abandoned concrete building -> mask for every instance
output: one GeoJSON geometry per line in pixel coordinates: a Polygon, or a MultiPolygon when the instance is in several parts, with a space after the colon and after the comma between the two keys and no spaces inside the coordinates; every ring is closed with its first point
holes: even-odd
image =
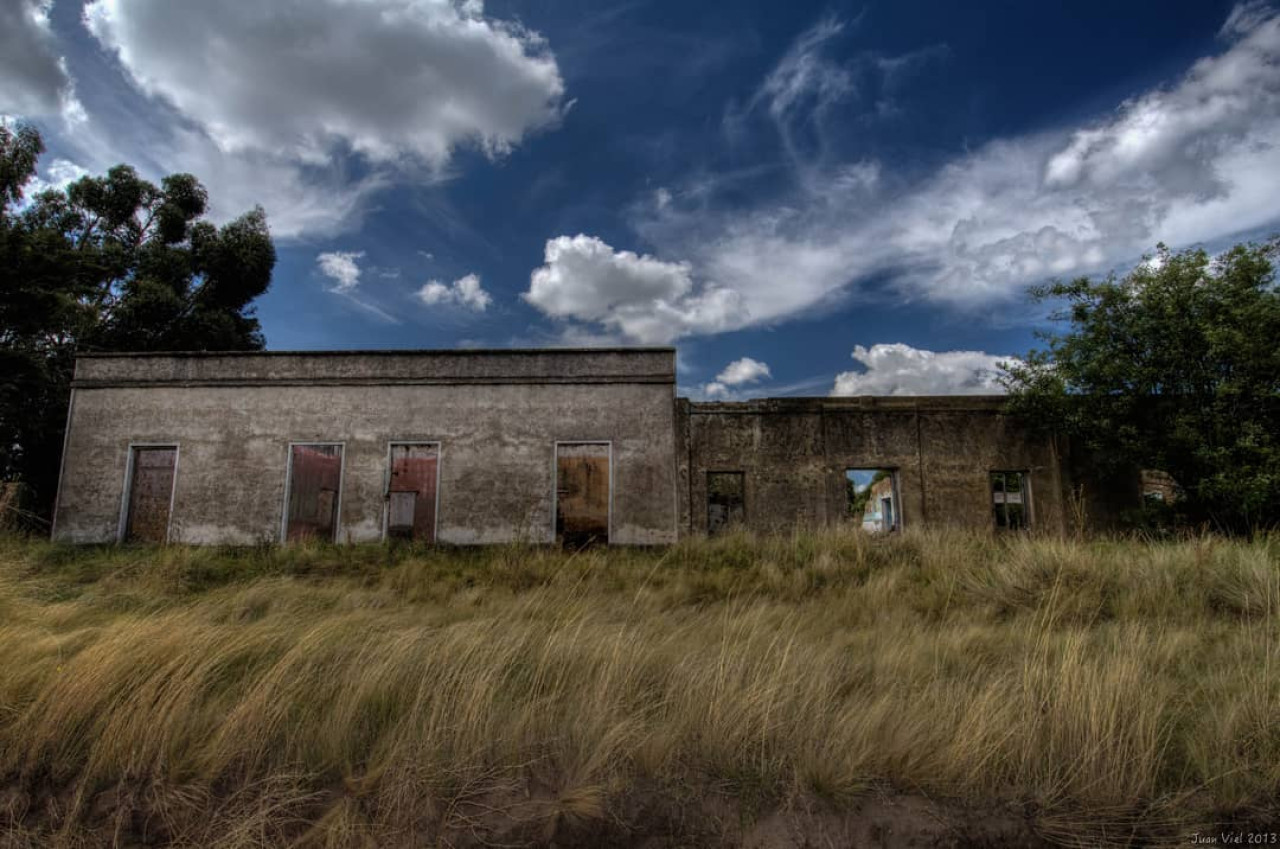
{"type": "Polygon", "coordinates": [[[875,531],[936,524],[1062,532],[1069,523],[1068,501],[1079,476],[1059,439],[1035,435],[1001,413],[1000,397],[794,398],[702,403],[677,397],[674,348],[131,354],[84,355],[76,363],[53,535],[56,540],[79,543],[125,541],[242,544],[306,539],[360,542],[396,537],[453,544],[603,541],[647,546],[740,526],[763,531],[840,523],[875,531]]]}

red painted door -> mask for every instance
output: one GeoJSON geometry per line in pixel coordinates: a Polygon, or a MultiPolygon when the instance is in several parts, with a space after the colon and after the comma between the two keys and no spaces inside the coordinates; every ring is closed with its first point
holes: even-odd
{"type": "Polygon", "coordinates": [[[391,472],[388,491],[388,536],[434,543],[436,522],[438,451],[437,446],[430,444],[412,445],[392,445],[391,450],[391,472]]]}
{"type": "Polygon", "coordinates": [[[286,539],[290,541],[309,539],[333,541],[336,532],[342,460],[342,445],[293,445],[291,451],[290,485],[286,539]]]}

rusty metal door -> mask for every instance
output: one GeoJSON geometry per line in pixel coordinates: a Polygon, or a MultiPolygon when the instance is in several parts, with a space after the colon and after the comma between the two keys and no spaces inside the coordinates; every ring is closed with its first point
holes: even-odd
{"type": "Polygon", "coordinates": [[[291,446],[290,483],[287,512],[286,540],[293,541],[315,538],[324,541],[333,541],[336,529],[342,465],[342,446],[335,444],[313,444],[291,446]]]}
{"type": "Polygon", "coordinates": [[[591,544],[608,542],[609,535],[610,487],[610,445],[594,443],[577,443],[557,445],[557,460],[556,539],[563,545],[576,548],[591,544]]]}
{"type": "Polygon", "coordinates": [[[177,448],[172,446],[136,447],[132,450],[128,510],[125,533],[125,541],[160,543],[167,542],[176,466],[177,448]]]}
{"type": "Polygon", "coordinates": [[[391,467],[388,491],[388,536],[426,542],[434,542],[436,525],[438,448],[435,444],[401,444],[391,446],[391,467]]]}

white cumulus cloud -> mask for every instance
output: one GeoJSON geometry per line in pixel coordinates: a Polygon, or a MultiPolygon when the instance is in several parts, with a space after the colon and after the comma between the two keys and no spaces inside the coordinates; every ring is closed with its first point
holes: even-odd
{"type": "Polygon", "coordinates": [[[474,144],[493,155],[507,151],[529,132],[558,119],[564,87],[557,63],[541,37],[518,24],[486,18],[479,0],[459,4],[448,0],[320,0],[283,4],[246,0],[95,0],[85,8],[85,24],[103,46],[115,52],[127,74],[144,93],[164,99],[205,130],[223,151],[262,151],[310,162],[325,162],[334,150],[349,148],[381,163],[410,157],[440,168],[459,145],[474,144]]]}
{"type": "Polygon", "coordinates": [[[598,324],[633,341],[649,344],[666,343],[694,333],[712,333],[743,326],[746,317],[738,293],[710,283],[696,284],[689,263],[666,261],[624,250],[617,251],[597,237],[581,234],[550,239],[545,246],[544,265],[532,271],[529,290],[521,296],[530,304],[550,317],[598,324]]]}
{"type": "Polygon", "coordinates": [[[417,293],[418,298],[426,305],[452,305],[482,313],[492,302],[492,296],[482,288],[479,276],[473,273],[456,280],[451,284],[445,284],[437,280],[428,281],[417,293]]]}
{"type": "Polygon", "coordinates": [[[317,263],[322,274],[330,278],[334,283],[332,291],[341,294],[350,294],[358,287],[361,273],[358,261],[365,256],[363,250],[354,252],[324,252],[317,255],[317,263]]]}
{"type": "MultiPolygon", "coordinates": [[[[193,172],[210,190],[210,218],[222,222],[262,204],[276,239],[331,236],[358,227],[375,192],[407,178],[419,184],[449,177],[448,163],[456,149],[473,146],[499,156],[536,129],[555,123],[563,112],[563,83],[554,55],[541,37],[516,23],[489,18],[477,0],[318,0],[302,3],[262,3],[257,0],[90,0],[82,13],[86,29],[116,58],[133,89],[102,102],[62,104],[65,131],[50,139],[95,174],[120,161],[130,162],[152,181],[172,172],[193,172]]],[[[0,25],[17,5],[40,12],[37,29],[47,34],[47,0],[0,0],[0,25]]],[[[7,24],[0,33],[0,84],[5,82],[3,67],[19,51],[3,49],[4,38],[18,31],[7,24]]],[[[54,52],[54,43],[23,36],[22,41],[54,52]]],[[[0,85],[0,101],[11,100],[17,86],[0,85]]]]}
{"type": "Polygon", "coordinates": [[[328,291],[343,298],[347,302],[383,322],[390,324],[400,324],[401,319],[364,295],[359,289],[362,273],[359,262],[365,255],[365,251],[354,251],[350,252],[336,251],[319,253],[316,258],[319,271],[333,282],[328,291]]]}
{"type": "Polygon", "coordinates": [[[767,364],[748,357],[743,357],[727,365],[717,376],[717,381],[728,386],[735,386],[758,381],[765,378],[771,377],[770,369],[767,364]]]}
{"type": "Polygon", "coordinates": [[[937,352],[915,348],[901,343],[872,345],[869,349],[858,344],[851,355],[863,369],[837,374],[831,396],[888,395],[951,395],[998,394],[1004,391],[998,381],[998,363],[1014,359],[975,351],[957,351],[937,352]]]}
{"type": "Polygon", "coordinates": [[[32,198],[41,192],[52,189],[61,191],[72,183],[89,174],[88,170],[76,163],[64,158],[55,158],[52,162],[33,178],[26,192],[28,198],[32,198]]]}
{"type": "Polygon", "coordinates": [[[756,383],[763,379],[772,377],[769,366],[765,363],[749,357],[744,357],[730,363],[719,373],[714,381],[704,384],[701,388],[702,397],[711,398],[729,399],[737,397],[739,390],[747,384],[756,383]]]}
{"type": "Polygon", "coordinates": [[[133,91],[106,93],[95,87],[95,101],[81,105],[48,15],[52,0],[0,0],[0,115],[39,116],[61,113],[61,125],[46,126],[46,141],[95,174],[125,160],[151,181],[173,172],[193,172],[210,190],[210,216],[220,223],[262,204],[276,239],[331,236],[359,225],[373,193],[406,177],[418,183],[449,177],[449,159],[459,147],[476,147],[495,157],[509,150],[534,130],[554,124],[563,113],[563,79],[547,42],[518,23],[490,18],[477,0],[316,0],[304,3],[261,3],[256,0],[91,0],[84,6],[83,23],[99,44],[114,55],[133,91]],[[349,161],[351,152],[364,156],[359,166],[349,161]]]}

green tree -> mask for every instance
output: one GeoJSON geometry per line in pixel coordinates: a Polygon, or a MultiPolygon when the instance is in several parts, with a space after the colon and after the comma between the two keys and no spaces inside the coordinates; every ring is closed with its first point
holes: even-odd
{"type": "Polygon", "coordinates": [[[265,342],[250,303],[269,287],[276,258],[264,211],[259,207],[220,228],[204,219],[208,193],[191,174],[169,175],[157,186],[140,178],[133,168],[119,164],[102,177],[86,176],[62,190],[47,190],[27,198],[43,145],[34,128],[0,126],[0,479],[21,479],[31,486],[38,505],[47,511],[54,497],[74,356],[80,351],[260,350],[265,342]]]}
{"type": "Polygon", "coordinates": [[[1032,290],[1035,298],[1062,303],[1054,319],[1067,324],[1065,332],[1040,334],[1048,347],[1031,352],[1022,364],[1005,364],[1005,383],[1011,394],[1010,410],[1036,423],[1067,434],[1110,467],[1164,469],[1185,487],[1184,518],[1230,531],[1248,531],[1280,522],[1280,299],[1273,262],[1280,243],[1238,245],[1214,258],[1201,249],[1174,252],[1163,246],[1127,275],[1097,280],[1082,278],[1032,290]]]}

